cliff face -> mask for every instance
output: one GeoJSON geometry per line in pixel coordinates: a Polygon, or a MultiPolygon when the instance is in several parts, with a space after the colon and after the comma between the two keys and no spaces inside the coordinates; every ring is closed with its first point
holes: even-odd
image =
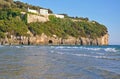
{"type": "Polygon", "coordinates": [[[71,19],[62,19],[56,18],[52,16],[51,17],[52,20],[50,20],[49,21],[48,16],[37,15],[33,14],[27,14],[27,20],[29,25],[25,25],[24,23],[20,21],[21,22],[16,21],[17,19],[12,20],[14,21],[7,22],[9,21],[8,20],[4,22],[1,21],[1,22],[3,25],[0,30],[0,35],[1,33],[0,40],[0,44],[15,45],[23,44],[24,45],[30,45],[28,44],[35,45],[49,45],[47,44],[58,45],[62,44],[65,45],[108,45],[108,38],[109,36],[107,32],[107,28],[105,26],[101,25],[100,24],[96,22],[94,23],[87,21],[82,21],[82,20],[77,22],[75,21],[71,21],[71,19]],[[7,25],[3,23],[7,23],[8,22],[8,25],[12,24],[11,26],[14,26],[14,29],[13,27],[9,27],[9,29],[7,30],[5,30],[7,25]],[[69,36],[66,39],[61,37],[65,37],[63,36],[69,36]],[[29,35],[29,37],[25,36],[19,36],[22,35],[29,35]],[[20,22],[20,28],[17,27],[20,22]],[[10,29],[14,30],[12,31],[7,31],[10,29]],[[39,31],[42,32],[40,34],[39,36],[39,31]],[[2,34],[3,34],[5,38],[3,38],[2,34]],[[94,39],[92,39],[92,36],[93,36],[94,39]],[[100,37],[96,37],[98,36],[102,36],[100,37]],[[41,22],[42,22],[44,23],[41,24],[41,22]],[[26,27],[26,28],[23,27],[27,26],[26,27]],[[26,30],[26,31],[23,30],[27,29],[26,30]],[[90,36],[89,37],[85,37],[88,36],[90,36]],[[91,35],[91,38],[88,38],[90,37],[91,35]],[[95,30],[98,29],[100,30],[95,30]],[[9,35],[12,34],[14,35],[9,35]],[[48,36],[51,35],[53,36],[48,36]],[[82,36],[84,37],[79,37],[82,36]],[[32,23],[33,21],[33,25],[32,23]],[[40,23],[38,23],[39,21],[40,23]],[[6,31],[6,33],[4,32],[6,31]],[[95,34],[96,36],[94,36],[95,34]],[[45,28],[47,29],[44,29],[45,28]],[[21,31],[22,30],[24,31],[21,31]],[[78,38],[75,38],[76,37],[78,38]]]}
{"type": "Polygon", "coordinates": [[[61,45],[59,44],[68,45],[108,45],[108,34],[104,34],[106,35],[100,37],[100,38],[93,39],[81,37],[79,38],[72,37],[70,36],[66,39],[60,38],[55,35],[51,36],[53,37],[46,36],[43,32],[41,36],[33,36],[31,35],[30,37],[20,36],[22,37],[11,36],[11,38],[6,38],[2,40],[1,39],[1,44],[8,44],[12,45],[10,44],[14,45],[23,44],[28,45],[32,44],[30,45],[50,45],[48,44],[55,45],[61,45]]]}

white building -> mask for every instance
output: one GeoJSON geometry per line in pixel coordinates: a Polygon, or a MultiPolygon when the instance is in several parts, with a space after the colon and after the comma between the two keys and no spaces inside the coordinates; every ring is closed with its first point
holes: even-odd
{"type": "Polygon", "coordinates": [[[64,18],[64,15],[54,14],[49,14],[47,9],[43,9],[37,10],[29,9],[28,7],[28,12],[39,14],[46,16],[46,14],[48,18],[49,15],[53,15],[58,18],[64,18]]]}
{"type": "Polygon", "coordinates": [[[64,18],[64,15],[54,14],[57,18],[64,18]]]}
{"type": "Polygon", "coordinates": [[[40,9],[40,14],[43,15],[48,15],[48,10],[46,9],[40,9]]]}
{"type": "Polygon", "coordinates": [[[52,15],[58,18],[62,18],[60,19],[64,18],[64,15],[56,14],[49,14],[47,15],[52,15]]]}
{"type": "Polygon", "coordinates": [[[28,12],[39,14],[40,13],[36,10],[30,9],[28,7],[28,12]]]}

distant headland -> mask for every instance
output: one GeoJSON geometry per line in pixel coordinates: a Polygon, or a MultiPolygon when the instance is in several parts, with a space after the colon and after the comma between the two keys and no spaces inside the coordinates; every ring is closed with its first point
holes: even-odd
{"type": "Polygon", "coordinates": [[[67,45],[108,45],[108,41],[109,35],[107,29],[104,25],[99,23],[95,21],[91,21],[87,18],[79,17],[71,17],[66,14],[54,14],[52,11],[52,10],[44,8],[37,6],[29,5],[29,4],[18,1],[8,0],[1,0],[0,3],[0,44],[3,45],[21,45],[19,44],[26,45],[62,45],[60,44],[67,45]]]}

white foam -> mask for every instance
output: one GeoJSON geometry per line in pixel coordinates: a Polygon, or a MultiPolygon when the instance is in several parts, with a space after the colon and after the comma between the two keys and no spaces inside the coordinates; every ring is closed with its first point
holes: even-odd
{"type": "Polygon", "coordinates": [[[95,48],[83,47],[79,47],[82,49],[94,51],[98,51],[103,50],[107,52],[116,52],[118,51],[114,48],[95,48]]]}
{"type": "Polygon", "coordinates": [[[104,49],[106,52],[116,52],[118,51],[114,48],[108,48],[104,49]]]}
{"type": "Polygon", "coordinates": [[[17,48],[21,48],[21,46],[14,46],[17,48]]]}
{"type": "Polygon", "coordinates": [[[101,55],[105,55],[105,53],[98,53],[98,52],[95,54],[101,55]]]}
{"type": "Polygon", "coordinates": [[[105,56],[91,56],[94,58],[99,58],[97,59],[104,58],[108,58],[105,56]]]}
{"type": "Polygon", "coordinates": [[[97,51],[102,49],[100,48],[85,48],[88,50],[92,50],[97,51]]]}
{"type": "Polygon", "coordinates": [[[84,47],[78,47],[81,49],[87,50],[98,51],[102,49],[103,48],[96,48],[84,47]]]}
{"type": "Polygon", "coordinates": [[[96,56],[84,54],[71,54],[73,55],[82,57],[86,57],[99,58],[107,58],[109,57],[103,56],[96,56]]]}
{"type": "Polygon", "coordinates": [[[62,49],[66,47],[63,46],[58,46],[54,48],[58,49],[62,49]]]}
{"type": "Polygon", "coordinates": [[[58,46],[54,48],[59,49],[76,49],[87,50],[98,51],[102,49],[103,48],[95,48],[85,47],[79,46],[81,47],[73,46],[58,46]]]}
{"type": "Polygon", "coordinates": [[[90,57],[90,55],[84,54],[73,54],[73,55],[85,57],[90,57]]]}
{"type": "Polygon", "coordinates": [[[61,54],[62,55],[66,53],[58,52],[57,53],[57,54],[61,54]]]}

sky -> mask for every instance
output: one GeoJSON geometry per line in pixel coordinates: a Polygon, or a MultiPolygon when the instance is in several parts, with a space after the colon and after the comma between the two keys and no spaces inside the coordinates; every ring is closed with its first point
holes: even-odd
{"type": "Polygon", "coordinates": [[[54,13],[63,14],[61,13],[68,14],[70,16],[87,17],[91,20],[94,20],[104,25],[108,28],[109,36],[109,44],[112,45],[120,45],[120,0],[18,0],[29,4],[40,6],[42,7],[51,9],[53,12],[54,13]]]}

